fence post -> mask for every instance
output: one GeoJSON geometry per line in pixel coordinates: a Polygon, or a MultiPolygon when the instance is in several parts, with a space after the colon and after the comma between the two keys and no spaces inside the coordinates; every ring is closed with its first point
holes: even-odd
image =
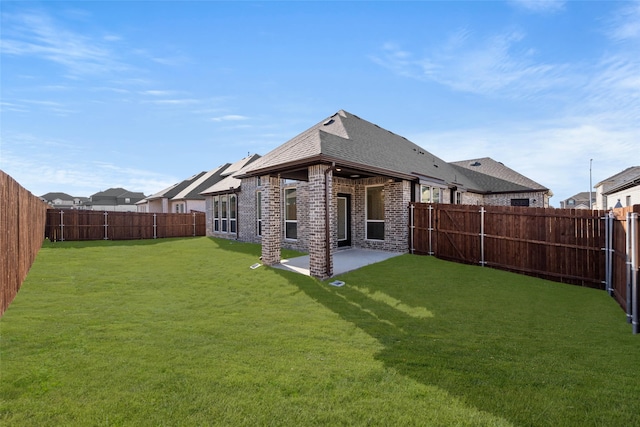
{"type": "Polygon", "coordinates": [[[414,221],[414,211],[415,207],[413,203],[410,203],[410,253],[413,254],[414,252],[414,232],[415,228],[414,221]]]}
{"type": "Polygon", "coordinates": [[[615,290],[613,286],[613,268],[614,270],[613,257],[615,252],[614,245],[614,240],[615,226],[614,228],[615,220],[615,216],[612,210],[609,213],[609,228],[610,232],[609,235],[608,248],[608,252],[607,256],[609,265],[608,276],[607,281],[608,279],[609,294],[612,295],[614,294],[615,290]]]}
{"type": "Polygon", "coordinates": [[[157,237],[157,223],[156,218],[157,216],[155,212],[153,215],[153,238],[156,239],[157,237]]]}
{"type": "Polygon", "coordinates": [[[485,267],[486,261],[485,263],[484,248],[484,239],[485,235],[484,230],[485,214],[486,210],[485,212],[484,206],[481,206],[480,213],[480,220],[481,224],[480,225],[480,236],[481,256],[480,265],[485,267]]]}
{"type": "Polygon", "coordinates": [[[612,278],[612,259],[613,243],[613,213],[614,212],[610,211],[601,219],[605,220],[605,248],[601,249],[605,251],[605,288],[609,295],[613,297],[612,278]]]}
{"type": "Polygon", "coordinates": [[[633,291],[632,276],[633,266],[632,268],[633,248],[633,234],[632,213],[627,211],[626,218],[627,223],[626,242],[626,279],[627,277],[626,286],[627,290],[626,295],[626,308],[627,323],[632,323],[632,318],[633,306],[634,306],[632,293],[633,291]]]}
{"type": "Polygon", "coordinates": [[[105,211],[104,214],[104,240],[108,240],[108,212],[105,211]]]}
{"type": "Polygon", "coordinates": [[[629,215],[629,221],[627,225],[627,233],[631,235],[631,275],[632,295],[631,299],[632,309],[632,328],[633,334],[637,334],[640,332],[640,328],[638,290],[638,254],[639,256],[638,247],[638,213],[633,213],[629,215]]]}
{"type": "Polygon", "coordinates": [[[429,244],[429,249],[428,254],[430,255],[434,255],[434,253],[432,247],[432,232],[434,229],[432,225],[432,216],[433,206],[429,204],[428,208],[428,212],[429,222],[428,228],[429,244]]]}
{"type": "Polygon", "coordinates": [[[196,234],[196,213],[194,212],[192,212],[193,224],[193,235],[195,238],[196,234]]]}
{"type": "Polygon", "coordinates": [[[64,241],[64,219],[63,221],[64,216],[64,212],[62,209],[60,212],[60,230],[61,232],[60,241],[64,241]]]}

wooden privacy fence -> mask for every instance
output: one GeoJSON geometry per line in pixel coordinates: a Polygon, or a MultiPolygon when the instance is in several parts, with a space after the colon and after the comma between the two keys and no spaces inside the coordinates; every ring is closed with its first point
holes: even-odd
{"type": "Polygon", "coordinates": [[[513,207],[410,203],[411,224],[410,243],[412,253],[433,255],[443,259],[464,263],[483,265],[561,282],[607,290],[627,313],[629,322],[633,324],[634,333],[638,333],[638,263],[640,243],[639,221],[640,205],[608,212],[602,211],[513,207]]]}
{"type": "Polygon", "coordinates": [[[42,200],[25,189],[6,173],[0,170],[0,311],[0,316],[4,313],[17,294],[38,252],[42,245],[45,225],[45,212],[48,206],[42,200]]]}
{"type": "Polygon", "coordinates": [[[175,213],[147,213],[125,212],[111,212],[80,210],[48,210],[47,215],[45,237],[52,241],[91,240],[116,240],[149,239],[175,237],[204,236],[206,232],[206,223],[205,212],[196,212],[179,214],[175,213]]]}

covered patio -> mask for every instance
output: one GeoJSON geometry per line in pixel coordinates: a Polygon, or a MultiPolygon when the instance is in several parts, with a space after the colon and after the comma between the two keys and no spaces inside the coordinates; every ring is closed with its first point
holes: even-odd
{"type": "MultiPolygon", "coordinates": [[[[333,277],[351,271],[356,270],[367,265],[377,263],[403,254],[402,253],[356,248],[348,248],[350,249],[338,250],[333,253],[333,277]]],[[[271,267],[291,271],[305,275],[310,276],[310,257],[308,255],[287,259],[282,259],[279,264],[275,264],[271,267]]]]}

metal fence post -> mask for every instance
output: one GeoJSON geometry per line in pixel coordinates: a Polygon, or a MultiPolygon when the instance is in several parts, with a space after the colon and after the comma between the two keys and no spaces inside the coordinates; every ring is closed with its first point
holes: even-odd
{"type": "Polygon", "coordinates": [[[627,223],[626,242],[626,279],[626,308],[627,323],[632,323],[632,312],[634,303],[633,302],[632,293],[633,291],[632,276],[633,240],[633,230],[632,213],[627,211],[626,218],[627,223]]]}
{"type": "Polygon", "coordinates": [[[631,234],[631,262],[632,306],[632,329],[634,335],[640,333],[639,305],[638,282],[638,259],[639,255],[638,240],[638,213],[632,213],[629,218],[630,221],[627,226],[628,234],[631,234]]]}
{"type": "Polygon", "coordinates": [[[157,222],[156,218],[157,216],[155,212],[153,215],[153,238],[156,239],[157,237],[157,222]]]}
{"type": "Polygon", "coordinates": [[[196,234],[196,213],[194,212],[192,213],[193,223],[193,235],[195,238],[196,234]]]}

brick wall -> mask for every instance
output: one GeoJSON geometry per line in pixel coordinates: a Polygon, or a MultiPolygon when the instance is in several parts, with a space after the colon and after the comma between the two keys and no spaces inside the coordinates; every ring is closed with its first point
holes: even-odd
{"type": "Polygon", "coordinates": [[[308,168],[308,172],[309,180],[306,195],[307,200],[306,207],[306,223],[305,234],[308,244],[308,250],[310,257],[310,274],[313,276],[323,278],[331,276],[333,271],[331,249],[327,258],[326,226],[328,227],[332,235],[335,228],[335,215],[330,215],[330,221],[327,225],[326,208],[331,213],[335,210],[332,196],[327,201],[326,192],[327,185],[331,194],[333,194],[332,187],[332,173],[327,165],[315,165],[308,168]]]}
{"type": "MultiPolygon", "coordinates": [[[[241,190],[238,195],[238,238],[240,241],[257,243],[261,242],[261,237],[257,233],[257,191],[263,190],[263,186],[258,186],[258,177],[244,178],[241,183],[241,190]]],[[[268,179],[266,176],[264,180],[268,179]]]]}
{"type": "Polygon", "coordinates": [[[271,265],[279,263],[281,258],[282,225],[281,182],[279,178],[271,176],[265,184],[263,195],[263,221],[262,252],[262,260],[265,265],[271,265]],[[280,207],[274,209],[273,207],[280,207]]]}
{"type": "Polygon", "coordinates": [[[542,192],[530,192],[528,193],[521,193],[493,194],[485,195],[480,203],[489,206],[511,206],[511,199],[529,199],[529,207],[548,207],[547,196],[542,192]]]}

